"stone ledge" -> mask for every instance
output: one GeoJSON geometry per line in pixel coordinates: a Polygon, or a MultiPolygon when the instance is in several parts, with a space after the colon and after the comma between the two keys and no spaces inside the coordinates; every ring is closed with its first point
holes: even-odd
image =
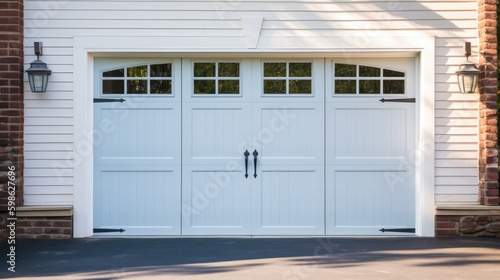
{"type": "Polygon", "coordinates": [[[64,217],[73,216],[73,208],[70,204],[70,206],[18,206],[16,209],[16,216],[19,217],[64,217]]]}
{"type": "Polygon", "coordinates": [[[435,207],[435,215],[459,216],[467,216],[482,215],[489,216],[500,215],[500,206],[494,206],[472,205],[440,205],[435,207]]]}

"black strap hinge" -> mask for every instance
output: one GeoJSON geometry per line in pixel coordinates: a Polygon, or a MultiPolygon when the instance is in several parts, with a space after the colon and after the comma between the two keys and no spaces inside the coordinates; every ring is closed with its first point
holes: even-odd
{"type": "Polygon", "coordinates": [[[122,229],[108,229],[98,228],[94,228],[93,231],[95,233],[103,233],[114,232],[118,232],[122,233],[126,230],[122,229]]]}
{"type": "Polygon", "coordinates": [[[416,102],[416,98],[410,98],[394,99],[387,99],[383,98],[379,100],[379,101],[383,103],[388,102],[392,102],[409,103],[414,103],[416,102]]]}
{"type": "Polygon", "coordinates": [[[401,228],[387,229],[383,228],[378,231],[381,231],[382,233],[389,232],[393,232],[410,233],[415,233],[415,228],[401,228]]]}
{"type": "Polygon", "coordinates": [[[125,100],[126,102],[126,100],[122,98],[120,99],[115,99],[99,98],[94,98],[93,101],[93,103],[101,103],[118,102],[123,103],[125,100]]]}

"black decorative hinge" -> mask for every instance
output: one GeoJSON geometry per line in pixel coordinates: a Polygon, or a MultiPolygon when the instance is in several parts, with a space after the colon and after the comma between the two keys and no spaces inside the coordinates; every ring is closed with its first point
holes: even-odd
{"type": "Polygon", "coordinates": [[[94,228],[93,231],[95,233],[103,233],[114,232],[118,232],[122,233],[126,230],[122,229],[108,229],[94,228]]]}
{"type": "Polygon", "coordinates": [[[126,100],[122,98],[120,99],[114,99],[98,98],[94,98],[93,101],[93,103],[101,103],[118,102],[123,103],[125,100],[126,102],[126,100]]]}
{"type": "Polygon", "coordinates": [[[383,98],[379,100],[379,101],[383,103],[387,102],[391,102],[408,103],[414,103],[416,102],[416,98],[410,98],[394,99],[387,99],[383,98]]]}
{"type": "Polygon", "coordinates": [[[403,228],[387,229],[383,228],[378,231],[381,231],[382,233],[389,232],[393,232],[410,233],[415,233],[415,228],[403,228]]]}

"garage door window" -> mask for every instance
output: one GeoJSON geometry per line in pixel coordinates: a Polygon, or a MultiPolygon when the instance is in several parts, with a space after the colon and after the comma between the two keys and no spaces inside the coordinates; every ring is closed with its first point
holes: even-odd
{"type": "Polygon", "coordinates": [[[193,67],[194,71],[194,83],[193,87],[195,95],[207,94],[210,95],[225,95],[229,94],[236,95],[240,94],[240,64],[236,62],[195,62],[193,67]]]}
{"type": "Polygon", "coordinates": [[[336,63],[334,66],[334,94],[358,94],[362,95],[379,94],[405,94],[405,73],[399,71],[369,66],[361,65],[344,64],[336,63]]]}
{"type": "Polygon", "coordinates": [[[102,94],[172,94],[172,64],[168,63],[164,63],[162,64],[152,64],[126,67],[105,71],[102,74],[102,94]]]}
{"type": "Polygon", "coordinates": [[[308,62],[265,62],[263,65],[264,78],[263,87],[263,92],[265,95],[272,94],[284,95],[291,94],[312,94],[312,63],[308,62]]]}

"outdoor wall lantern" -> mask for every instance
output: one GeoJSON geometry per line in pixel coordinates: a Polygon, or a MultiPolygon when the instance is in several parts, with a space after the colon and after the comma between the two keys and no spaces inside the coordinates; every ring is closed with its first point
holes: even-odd
{"type": "Polygon", "coordinates": [[[28,73],[28,78],[30,86],[32,92],[37,92],[44,93],[46,90],[48,82],[48,79],[51,74],[51,70],[47,69],[47,64],[40,60],[39,58],[43,53],[42,46],[42,42],[34,42],[34,49],[36,56],[37,54],[37,59],[30,64],[30,68],[25,71],[28,73]]]}
{"type": "Polygon", "coordinates": [[[478,77],[480,72],[476,67],[474,63],[469,61],[468,59],[471,54],[471,42],[465,42],[465,54],[467,61],[460,65],[460,69],[456,72],[459,86],[461,93],[474,93],[477,86],[478,81],[478,77]]]}

